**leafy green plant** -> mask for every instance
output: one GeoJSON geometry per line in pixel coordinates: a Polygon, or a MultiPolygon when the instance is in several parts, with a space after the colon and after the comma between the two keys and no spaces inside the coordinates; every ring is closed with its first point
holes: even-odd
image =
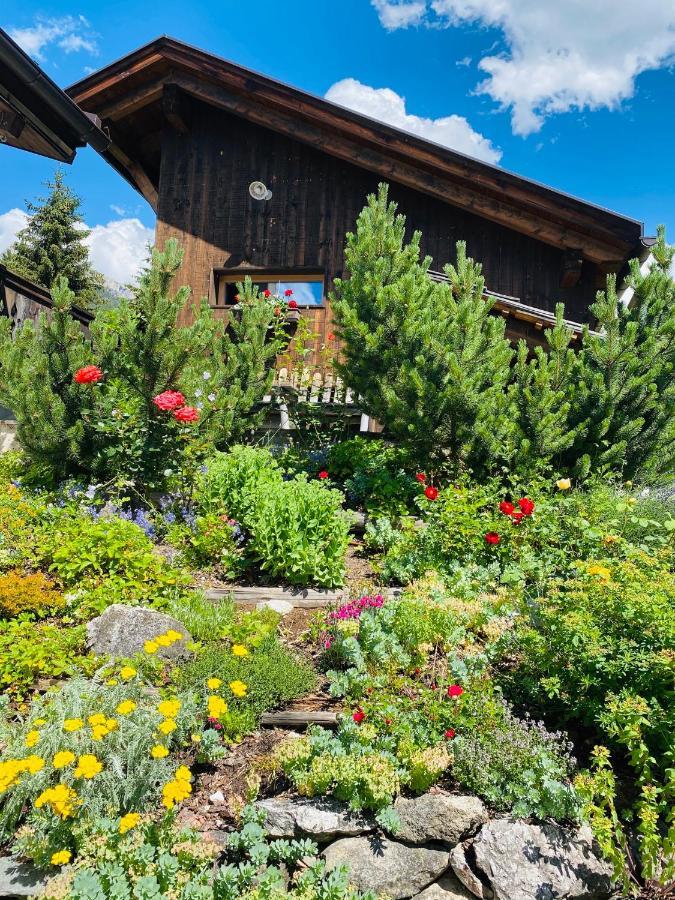
{"type": "Polygon", "coordinates": [[[350,503],[367,511],[370,516],[403,515],[411,511],[416,493],[416,483],[412,478],[414,464],[409,451],[403,446],[395,446],[378,439],[367,440],[358,436],[333,446],[328,456],[327,466],[331,479],[341,482],[350,503]]]}
{"type": "Polygon", "coordinates": [[[225,515],[209,514],[196,517],[193,525],[173,525],[167,538],[170,543],[181,548],[183,560],[189,565],[197,567],[215,568],[224,578],[235,578],[244,568],[243,550],[236,539],[233,527],[236,523],[225,515]]]}
{"type": "Polygon", "coordinates": [[[58,679],[93,670],[94,661],[85,651],[85,626],[61,628],[49,623],[37,623],[15,619],[0,623],[0,686],[14,697],[24,697],[38,679],[58,679]]]}
{"type": "Polygon", "coordinates": [[[250,519],[257,504],[259,494],[270,486],[281,484],[282,475],[277,463],[269,451],[265,449],[238,445],[233,447],[228,453],[216,453],[207,460],[206,469],[197,486],[199,506],[207,513],[224,514],[233,518],[246,526],[250,519]]]}

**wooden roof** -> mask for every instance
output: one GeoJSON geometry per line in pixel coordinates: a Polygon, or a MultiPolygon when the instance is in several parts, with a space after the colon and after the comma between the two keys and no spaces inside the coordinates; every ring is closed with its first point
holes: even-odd
{"type": "Polygon", "coordinates": [[[72,162],[77,149],[89,143],[101,152],[110,142],[95,120],[80,109],[1,28],[0,30],[0,142],[67,163],[72,162]]]}
{"type": "Polygon", "coordinates": [[[369,118],[166,36],[159,38],[71,86],[66,92],[84,110],[98,116],[109,130],[113,143],[103,154],[156,208],[163,122],[167,118],[184,131],[189,130],[189,116],[185,116],[185,94],[306,143],[378,174],[385,180],[401,183],[559,248],[582,251],[583,256],[611,270],[619,269],[633,253],[642,235],[642,224],[369,118]]]}
{"type": "MultiPolygon", "coordinates": [[[[14,312],[8,301],[8,292],[22,296],[34,306],[36,312],[49,311],[54,307],[50,291],[46,288],[32,281],[0,264],[0,315],[7,316],[14,319],[14,312]]],[[[93,314],[77,306],[72,306],[71,311],[72,316],[83,325],[89,325],[93,319],[93,314]]]]}

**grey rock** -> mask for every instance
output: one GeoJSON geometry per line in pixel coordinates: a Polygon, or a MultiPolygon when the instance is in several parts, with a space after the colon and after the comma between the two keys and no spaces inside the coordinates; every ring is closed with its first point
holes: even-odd
{"type": "Polygon", "coordinates": [[[474,896],[467,891],[453,873],[446,873],[436,882],[431,885],[415,897],[413,900],[474,900],[474,896]]]}
{"type": "Polygon", "coordinates": [[[260,610],[268,608],[273,610],[283,616],[288,615],[295,608],[291,602],[281,599],[268,599],[270,600],[261,601],[256,604],[256,609],[260,610]]]}
{"type": "Polygon", "coordinates": [[[187,644],[192,641],[192,637],[183,625],[174,618],[147,608],[113,604],[107,608],[102,615],[91,620],[87,626],[87,645],[96,655],[107,655],[113,657],[129,657],[143,650],[145,641],[156,638],[171,629],[183,634],[182,639],[165,648],[159,647],[158,655],[168,659],[177,659],[187,654],[187,644]]]}
{"type": "Polygon", "coordinates": [[[375,822],[363,815],[352,812],[343,804],[329,799],[306,799],[294,798],[274,798],[261,801],[256,805],[266,812],[266,829],[272,838],[297,838],[308,837],[320,843],[326,843],[340,837],[360,835],[375,829],[375,822]]]}
{"type": "Polygon", "coordinates": [[[209,795],[209,802],[214,805],[221,805],[225,803],[225,796],[221,790],[218,790],[213,793],[209,795]]]}
{"type": "Polygon", "coordinates": [[[399,796],[394,806],[401,822],[401,828],[396,834],[396,839],[409,843],[424,844],[431,840],[439,840],[455,846],[460,840],[476,832],[479,826],[489,820],[484,804],[476,797],[443,793],[426,793],[418,798],[408,799],[399,796]]]}
{"type": "Polygon", "coordinates": [[[468,855],[472,852],[471,841],[466,843],[457,845],[450,853],[450,864],[453,871],[457,878],[470,894],[483,900],[490,900],[493,896],[493,892],[490,887],[484,884],[469,862],[468,855]]]}
{"type": "Polygon", "coordinates": [[[611,866],[596,856],[590,831],[586,828],[575,830],[547,824],[537,825],[500,818],[483,827],[473,842],[476,869],[484,874],[493,889],[495,900],[547,900],[581,898],[585,900],[599,900],[611,895],[611,866]]]}
{"type": "Polygon", "coordinates": [[[341,839],[330,845],[323,851],[328,871],[341,864],[349,865],[350,883],[361,891],[371,890],[394,900],[412,897],[436,880],[448,868],[449,854],[446,849],[431,846],[421,847],[408,845],[377,836],[377,835],[341,839]]]}
{"type": "Polygon", "coordinates": [[[30,897],[37,894],[47,883],[52,875],[40,871],[27,862],[22,862],[13,857],[0,857],[0,898],[17,898],[30,897]]]}

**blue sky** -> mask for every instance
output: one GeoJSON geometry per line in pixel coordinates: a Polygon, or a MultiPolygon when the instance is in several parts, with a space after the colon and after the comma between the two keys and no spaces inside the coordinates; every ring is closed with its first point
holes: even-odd
{"type": "MultiPolygon", "coordinates": [[[[65,86],[150,40],[163,32],[292,84],[498,164],[507,169],[643,221],[648,235],[663,221],[675,240],[675,177],[672,160],[675,143],[675,0],[493,0],[245,0],[164,1],[142,7],[136,0],[116,0],[115,5],[85,0],[46,0],[41,4],[4,0],[0,23],[31,53],[58,84],[65,86]]],[[[111,279],[128,280],[155,225],[151,208],[91,150],[83,150],[68,170],[70,183],[82,197],[85,221],[94,231],[91,244],[94,261],[111,279]]],[[[52,175],[53,162],[0,146],[0,250],[12,239],[27,199],[40,193],[40,182],[52,175]]]]}

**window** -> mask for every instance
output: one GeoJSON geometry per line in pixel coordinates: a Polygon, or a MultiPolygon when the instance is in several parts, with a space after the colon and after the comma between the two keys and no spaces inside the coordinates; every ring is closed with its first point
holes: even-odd
{"type": "Polygon", "coordinates": [[[225,272],[221,270],[214,273],[216,292],[216,305],[221,308],[236,304],[238,291],[236,284],[243,283],[245,277],[249,276],[256,287],[261,291],[269,290],[273,295],[287,300],[294,299],[300,307],[321,307],[324,303],[324,281],[323,274],[314,273],[310,274],[287,272],[263,273],[252,271],[225,272]],[[292,291],[292,295],[287,295],[286,291],[292,291]]]}

